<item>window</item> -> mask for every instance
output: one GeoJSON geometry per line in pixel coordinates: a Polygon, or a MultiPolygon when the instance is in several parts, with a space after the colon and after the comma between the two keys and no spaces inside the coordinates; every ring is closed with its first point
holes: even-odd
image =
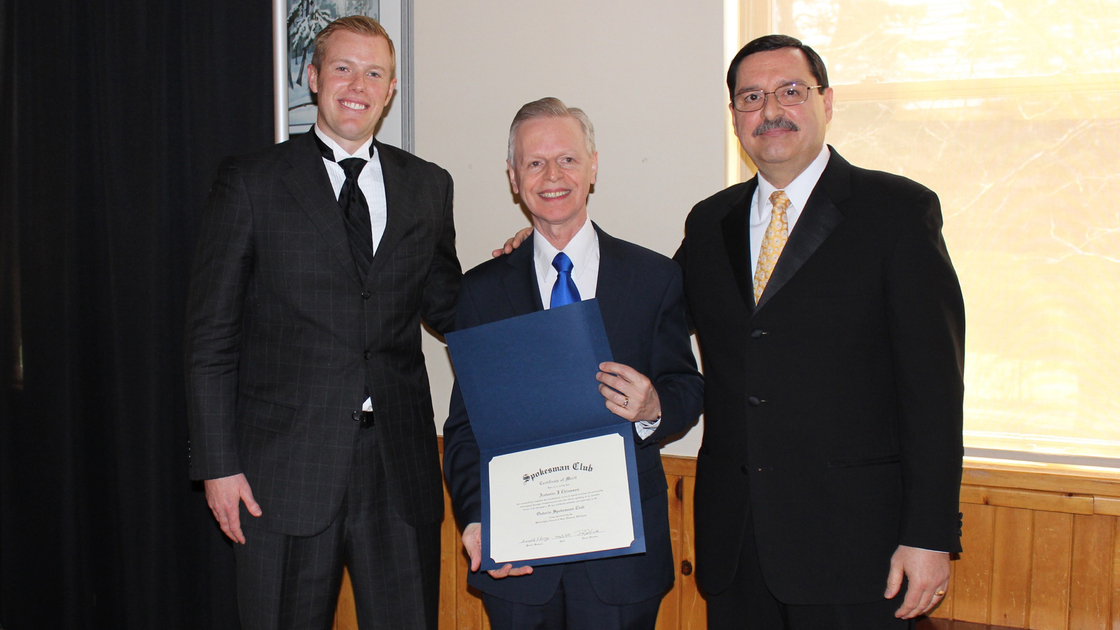
{"type": "MultiPolygon", "coordinates": [[[[967,312],[965,441],[970,453],[1038,460],[1120,466],[1120,70],[1120,0],[845,0],[823,1],[729,0],[741,42],[772,32],[790,34],[811,46],[824,57],[835,93],[834,116],[826,140],[855,165],[903,174],[938,192],[945,217],[945,236],[964,290],[967,312]]],[[[751,176],[749,166],[728,175],[735,181],[751,176]]]]}

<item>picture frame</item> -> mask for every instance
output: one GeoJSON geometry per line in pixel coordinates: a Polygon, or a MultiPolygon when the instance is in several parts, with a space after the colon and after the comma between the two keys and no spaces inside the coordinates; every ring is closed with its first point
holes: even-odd
{"type": "Polygon", "coordinates": [[[397,94],[386,108],[384,116],[375,134],[379,141],[413,152],[412,30],[412,0],[273,0],[274,124],[275,142],[282,142],[294,134],[306,132],[314,123],[317,113],[307,82],[306,68],[312,57],[314,36],[331,21],[341,16],[359,14],[376,18],[386,30],[395,45],[396,59],[397,94]]]}

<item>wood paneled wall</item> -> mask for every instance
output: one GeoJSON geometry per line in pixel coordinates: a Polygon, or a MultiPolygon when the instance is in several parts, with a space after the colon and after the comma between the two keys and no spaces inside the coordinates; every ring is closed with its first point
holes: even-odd
{"type": "Polygon", "coordinates": [[[1120,474],[1100,469],[1077,469],[1043,465],[967,463],[964,473],[961,496],[964,525],[963,553],[954,565],[948,596],[933,616],[1037,630],[1120,630],[1120,474]]]}
{"type": "MultiPolygon", "coordinates": [[[[963,552],[954,564],[948,595],[932,617],[1038,630],[1120,630],[1120,472],[1097,469],[966,461],[961,494],[964,525],[963,552]]],[[[675,588],[663,599],[657,630],[697,630],[706,628],[704,602],[697,589],[693,572],[693,493],[695,485],[695,459],[664,456],[669,493],[670,523],[677,571],[675,588]]],[[[442,528],[440,630],[490,630],[480,597],[466,588],[467,562],[451,512],[448,496],[444,495],[447,512],[442,528]]],[[[348,578],[344,582],[335,625],[336,630],[357,630],[348,578]]]]}

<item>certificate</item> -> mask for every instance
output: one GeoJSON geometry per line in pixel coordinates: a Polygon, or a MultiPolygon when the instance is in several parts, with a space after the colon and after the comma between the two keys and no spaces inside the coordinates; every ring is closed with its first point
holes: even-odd
{"type": "Polygon", "coordinates": [[[490,541],[488,557],[496,568],[506,563],[521,565],[571,561],[576,558],[605,557],[604,550],[623,550],[629,554],[635,539],[635,524],[630,511],[631,497],[624,436],[612,432],[605,435],[535,448],[493,457],[488,463],[489,491],[489,529],[482,532],[490,541]]]}
{"type": "Polygon", "coordinates": [[[550,564],[645,552],[632,424],[607,411],[594,376],[600,362],[612,360],[597,301],[590,300],[451,333],[446,336],[457,378],[481,454],[482,534],[482,570],[496,569],[509,562],[516,566],[550,564]]]}

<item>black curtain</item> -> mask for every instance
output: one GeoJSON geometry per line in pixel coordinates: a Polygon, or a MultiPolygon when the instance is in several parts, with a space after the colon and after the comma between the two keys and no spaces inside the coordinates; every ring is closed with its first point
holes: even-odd
{"type": "Polygon", "coordinates": [[[199,485],[188,482],[181,346],[186,287],[201,206],[221,157],[272,142],[271,2],[215,0],[0,0],[0,203],[0,274],[3,376],[0,409],[0,624],[6,630],[70,628],[155,629],[234,627],[231,552],[209,514],[199,485]]]}

